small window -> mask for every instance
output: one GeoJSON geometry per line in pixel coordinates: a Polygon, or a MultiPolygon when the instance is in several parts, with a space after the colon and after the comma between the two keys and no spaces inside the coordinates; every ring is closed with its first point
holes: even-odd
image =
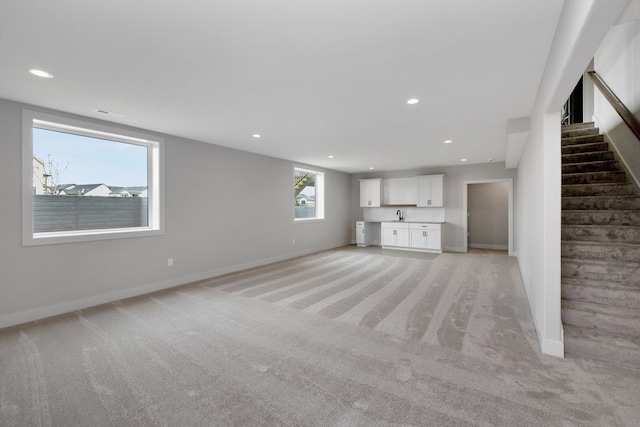
{"type": "Polygon", "coordinates": [[[159,138],[144,134],[25,110],[23,116],[23,245],[31,245],[60,243],[162,234],[162,195],[161,174],[163,141],[159,138]]]}
{"type": "Polygon", "coordinates": [[[294,168],[294,217],[295,221],[315,220],[324,219],[324,173],[316,171],[298,168],[294,168]]]}

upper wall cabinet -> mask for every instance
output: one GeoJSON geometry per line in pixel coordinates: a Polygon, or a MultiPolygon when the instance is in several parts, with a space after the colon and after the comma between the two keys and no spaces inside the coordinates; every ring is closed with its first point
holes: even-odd
{"type": "Polygon", "coordinates": [[[416,206],[418,197],[418,186],[416,177],[409,178],[400,178],[384,179],[384,205],[409,205],[416,206]]]}
{"type": "Polygon", "coordinates": [[[382,187],[382,179],[378,178],[374,179],[360,179],[360,207],[380,207],[381,203],[382,187]]]}
{"type": "Polygon", "coordinates": [[[444,193],[443,186],[444,174],[439,174],[437,175],[417,176],[418,194],[417,207],[444,207],[443,194],[444,193]]]}

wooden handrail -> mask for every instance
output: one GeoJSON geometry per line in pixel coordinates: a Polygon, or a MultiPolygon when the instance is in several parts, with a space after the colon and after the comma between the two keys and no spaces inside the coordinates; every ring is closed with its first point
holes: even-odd
{"type": "Polygon", "coordinates": [[[640,123],[636,117],[629,110],[619,98],[615,94],[598,74],[596,71],[589,71],[588,74],[593,81],[595,86],[596,86],[620,116],[625,123],[640,141],[640,123]]]}

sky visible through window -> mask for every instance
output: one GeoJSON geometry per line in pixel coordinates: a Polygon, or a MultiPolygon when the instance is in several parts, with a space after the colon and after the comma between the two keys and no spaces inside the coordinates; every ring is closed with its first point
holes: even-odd
{"type": "Polygon", "coordinates": [[[48,130],[33,128],[33,155],[38,157],[46,163],[49,154],[54,163],[58,163],[61,174],[60,184],[105,184],[109,186],[131,187],[147,185],[147,146],[124,143],[48,130]]]}

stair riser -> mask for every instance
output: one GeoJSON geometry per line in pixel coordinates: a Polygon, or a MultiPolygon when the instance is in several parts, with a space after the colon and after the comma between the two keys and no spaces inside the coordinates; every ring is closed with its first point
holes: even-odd
{"type": "Polygon", "coordinates": [[[634,227],[625,227],[621,226],[619,228],[608,226],[562,225],[561,234],[562,240],[601,242],[632,243],[640,243],[640,228],[634,227]]]}
{"type": "Polygon", "coordinates": [[[619,163],[616,161],[600,161],[596,162],[582,163],[578,163],[562,164],[562,174],[588,173],[599,172],[619,172],[619,163]]]}
{"type": "Polygon", "coordinates": [[[607,225],[630,226],[640,226],[640,211],[636,210],[624,210],[620,211],[610,210],[597,210],[593,211],[574,210],[570,211],[562,211],[562,225],[607,225]]]}
{"type": "Polygon", "coordinates": [[[635,337],[640,337],[640,310],[637,317],[625,316],[614,316],[603,313],[588,311],[569,309],[562,307],[562,317],[563,323],[575,326],[594,329],[614,333],[623,334],[635,337]]]}
{"type": "Polygon", "coordinates": [[[573,154],[563,154],[562,159],[562,165],[568,164],[581,163],[591,162],[608,161],[613,161],[614,157],[613,152],[609,151],[596,151],[598,152],[593,152],[573,154]]]}
{"type": "Polygon", "coordinates": [[[628,347],[621,347],[618,345],[607,345],[593,340],[581,339],[574,339],[565,335],[564,346],[566,357],[581,358],[585,358],[604,361],[636,369],[640,364],[640,346],[628,347]]]}
{"type": "Polygon", "coordinates": [[[640,310],[640,288],[636,289],[612,289],[605,287],[601,287],[583,286],[563,283],[561,289],[561,294],[563,299],[593,303],[619,307],[631,308],[640,310]]]}
{"type": "Polygon", "coordinates": [[[562,176],[562,185],[577,184],[585,184],[608,183],[626,183],[626,175],[624,171],[617,171],[615,172],[605,172],[585,173],[573,175],[566,175],[562,176]]]}
{"type": "Polygon", "coordinates": [[[583,197],[562,198],[562,210],[635,210],[640,209],[640,198],[632,197],[601,197],[597,198],[583,197]]]}
{"type": "Polygon", "coordinates": [[[636,262],[640,259],[640,245],[598,245],[591,242],[569,241],[563,241],[561,244],[561,256],[565,258],[598,260],[607,261],[613,261],[636,262]]]}
{"type": "Polygon", "coordinates": [[[597,143],[588,143],[562,146],[561,151],[563,155],[577,154],[591,152],[601,152],[609,150],[609,146],[607,142],[599,142],[597,143]]]}
{"type": "Polygon", "coordinates": [[[633,195],[633,188],[631,184],[585,184],[581,185],[568,185],[562,187],[562,197],[581,196],[591,196],[614,195],[633,195]]]}
{"type": "Polygon", "coordinates": [[[599,135],[599,128],[588,128],[584,129],[579,129],[565,130],[561,132],[561,138],[569,138],[587,136],[595,135],[599,135]]]}
{"type": "Polygon", "coordinates": [[[640,287],[640,272],[638,268],[632,265],[626,266],[617,264],[583,263],[578,263],[566,258],[561,261],[561,277],[589,280],[617,282],[629,286],[640,287]]]}

